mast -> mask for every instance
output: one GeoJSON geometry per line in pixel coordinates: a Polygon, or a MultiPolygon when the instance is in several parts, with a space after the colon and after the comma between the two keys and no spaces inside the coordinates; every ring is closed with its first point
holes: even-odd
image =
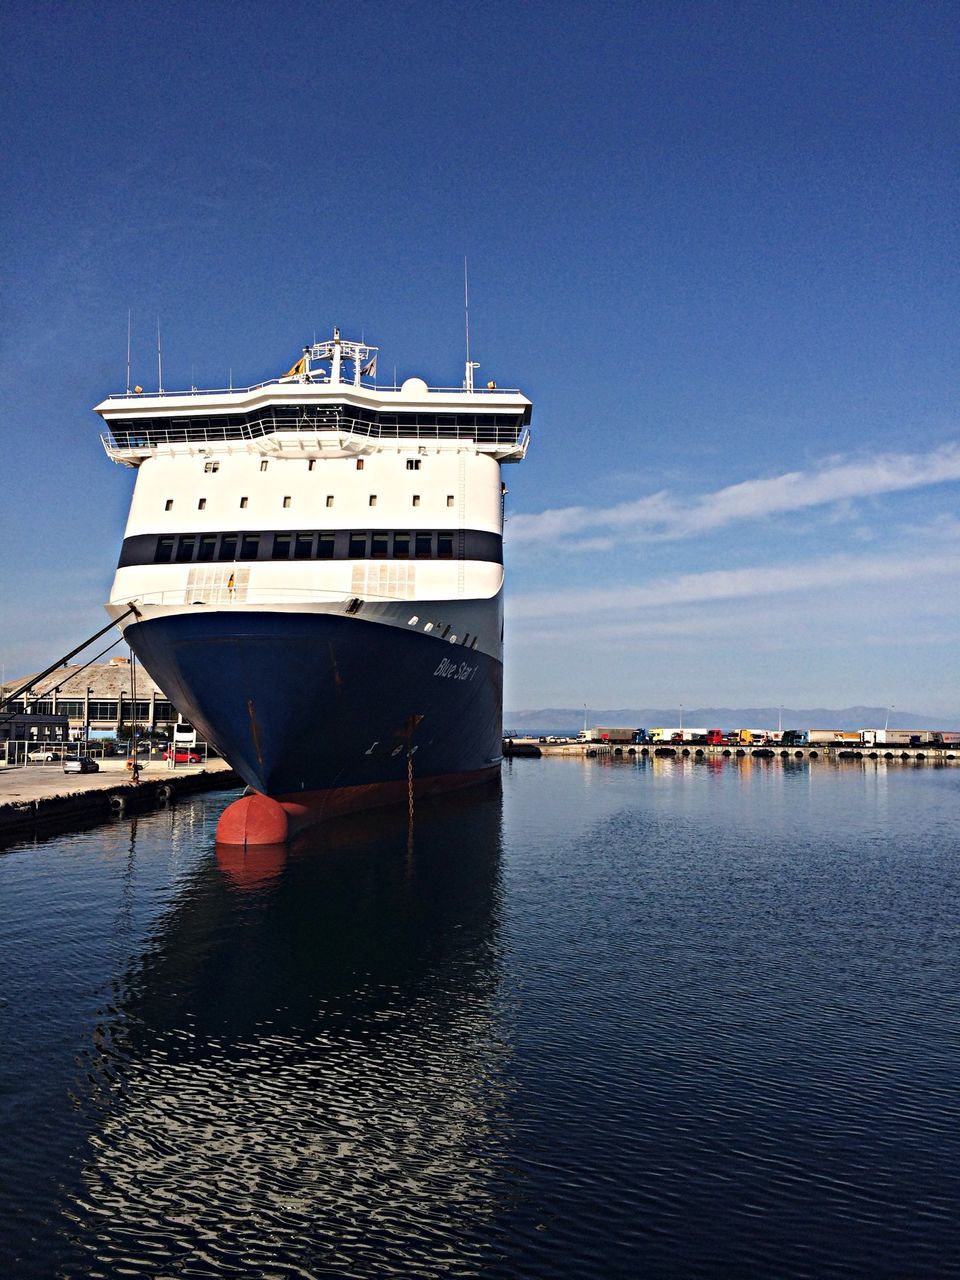
{"type": "Polygon", "coordinates": [[[479,368],[479,364],[471,361],[470,344],[469,311],[468,280],[468,268],[466,255],[464,261],[464,300],[465,322],[466,358],[465,370],[464,389],[469,392],[474,391],[474,370],[479,368]]]}

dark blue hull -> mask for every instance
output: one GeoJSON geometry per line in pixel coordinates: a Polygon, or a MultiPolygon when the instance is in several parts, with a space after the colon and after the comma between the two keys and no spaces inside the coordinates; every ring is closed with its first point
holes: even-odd
{"type": "Polygon", "coordinates": [[[124,636],[151,675],[198,731],[218,748],[241,777],[255,790],[274,798],[358,788],[390,795],[407,782],[408,752],[412,752],[415,778],[447,779],[455,786],[457,775],[485,774],[498,767],[501,753],[502,663],[484,654],[420,633],[344,615],[232,611],[177,614],[128,625],[124,636]]]}

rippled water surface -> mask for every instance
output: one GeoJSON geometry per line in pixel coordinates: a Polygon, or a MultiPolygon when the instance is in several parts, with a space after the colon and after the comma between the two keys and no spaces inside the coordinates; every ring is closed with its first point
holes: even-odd
{"type": "Polygon", "coordinates": [[[226,855],[212,844],[222,793],[134,821],[13,848],[0,858],[0,1274],[14,1276],[515,1277],[960,1276],[960,770],[867,763],[519,761],[506,767],[501,792],[421,808],[410,836],[404,813],[347,820],[292,849],[226,855]]]}

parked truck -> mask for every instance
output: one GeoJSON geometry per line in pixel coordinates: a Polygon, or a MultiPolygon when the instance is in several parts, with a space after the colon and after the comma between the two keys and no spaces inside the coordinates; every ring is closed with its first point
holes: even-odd
{"type": "Polygon", "coordinates": [[[609,726],[596,726],[579,731],[577,737],[577,742],[603,742],[627,744],[635,741],[634,735],[639,732],[635,727],[609,726]]]}
{"type": "Polygon", "coordinates": [[[706,740],[707,729],[698,727],[658,727],[650,730],[650,740],[654,742],[679,743],[706,740]]]}
{"type": "Polygon", "coordinates": [[[833,745],[850,746],[863,745],[862,731],[843,731],[836,729],[812,729],[808,731],[808,742],[813,745],[833,745]]]}
{"type": "Polygon", "coordinates": [[[784,730],[780,739],[781,746],[798,746],[807,745],[809,741],[809,736],[807,731],[803,730],[784,730]]]}
{"type": "Polygon", "coordinates": [[[731,736],[733,740],[740,745],[756,745],[764,743],[768,739],[769,731],[764,729],[753,729],[741,728],[734,731],[731,736]]]}

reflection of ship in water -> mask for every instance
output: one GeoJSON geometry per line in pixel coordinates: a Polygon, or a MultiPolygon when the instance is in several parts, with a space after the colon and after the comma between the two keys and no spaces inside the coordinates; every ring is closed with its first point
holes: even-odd
{"type": "Polygon", "coordinates": [[[102,1111],[78,1194],[67,1209],[78,1271],[126,1266],[128,1274],[167,1274],[191,1260],[191,1274],[449,1275],[452,1256],[473,1271],[470,1236],[492,1214],[493,1176],[502,1156],[498,1117],[506,1101],[499,985],[500,798],[467,795],[439,803],[417,817],[415,840],[408,848],[406,821],[383,816],[347,819],[271,863],[268,855],[255,866],[237,849],[235,863],[205,861],[127,982],[88,1076],[104,1081],[102,1111]]]}

